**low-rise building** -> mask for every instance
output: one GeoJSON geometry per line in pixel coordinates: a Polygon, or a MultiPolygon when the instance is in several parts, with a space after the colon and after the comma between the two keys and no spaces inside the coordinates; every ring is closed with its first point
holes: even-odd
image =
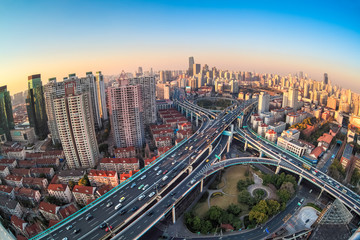
{"type": "Polygon", "coordinates": [[[102,170],[112,171],[116,171],[118,174],[131,171],[132,170],[136,170],[140,168],[139,161],[139,159],[135,158],[102,158],[100,162],[100,166],[102,170]]]}
{"type": "Polygon", "coordinates": [[[10,175],[9,167],[7,166],[0,166],[0,178],[4,178],[9,175],[10,175]]]}
{"type": "Polygon", "coordinates": [[[31,176],[30,169],[19,168],[15,168],[11,170],[11,174],[15,176],[28,177],[30,177],[31,176]]]}
{"type": "Polygon", "coordinates": [[[22,219],[14,215],[12,215],[10,219],[13,226],[16,230],[18,232],[24,235],[27,235],[27,233],[25,229],[28,224],[27,222],[26,222],[22,219]]]}
{"type": "Polygon", "coordinates": [[[298,140],[300,136],[300,131],[294,128],[292,129],[284,130],[281,134],[282,137],[286,137],[298,140]]]}
{"type": "Polygon", "coordinates": [[[15,198],[14,188],[10,186],[6,185],[0,185],[0,195],[5,196],[12,199],[16,199],[15,198]]]}
{"type": "Polygon", "coordinates": [[[0,159],[0,166],[6,166],[10,169],[16,168],[17,164],[17,161],[14,159],[0,159]]]}
{"type": "Polygon", "coordinates": [[[47,189],[48,184],[48,180],[45,178],[40,178],[27,177],[23,178],[23,186],[27,188],[37,189],[38,190],[43,190],[47,189]]]}
{"type": "Polygon", "coordinates": [[[86,205],[89,200],[94,200],[95,198],[95,193],[96,187],[86,186],[75,185],[72,192],[75,199],[78,204],[82,205],[86,205]]]}
{"type": "Polygon", "coordinates": [[[26,228],[27,235],[30,237],[32,237],[40,233],[41,231],[42,233],[42,230],[39,225],[40,224],[35,223],[34,224],[28,225],[26,228]]]}
{"type": "Polygon", "coordinates": [[[25,229],[28,224],[28,223],[23,220],[20,218],[14,215],[12,215],[10,219],[11,223],[16,230],[18,232],[22,234],[27,235],[27,231],[26,233],[25,229]]]}
{"type": "Polygon", "coordinates": [[[23,160],[18,162],[18,167],[23,168],[35,168],[37,167],[36,162],[36,160],[23,160]]]}
{"type": "Polygon", "coordinates": [[[265,138],[270,141],[276,143],[277,139],[277,134],[274,130],[270,129],[268,130],[267,131],[265,135],[265,138]]]}
{"type": "Polygon", "coordinates": [[[186,130],[184,131],[188,130],[192,130],[192,124],[189,122],[185,122],[187,123],[178,124],[178,129],[181,130],[186,130]]]}
{"type": "Polygon", "coordinates": [[[171,146],[172,144],[172,139],[169,137],[157,137],[159,138],[155,138],[155,144],[157,148],[167,146],[171,146]]]}
{"type": "Polygon", "coordinates": [[[168,146],[164,146],[166,147],[159,147],[158,150],[158,156],[160,156],[170,150],[172,147],[168,146]]]}
{"type": "Polygon", "coordinates": [[[262,122],[261,118],[260,117],[256,117],[252,123],[252,127],[256,132],[258,128],[258,127],[262,122]]]}
{"type": "Polygon", "coordinates": [[[67,184],[70,181],[72,181],[76,183],[82,178],[84,177],[85,173],[86,172],[82,170],[78,170],[72,169],[74,170],[63,170],[61,171],[57,174],[59,182],[63,184],[67,184]]]}
{"type": "Polygon", "coordinates": [[[269,129],[271,129],[275,131],[276,133],[281,134],[286,128],[286,123],[281,121],[280,122],[276,122],[273,124],[271,124],[269,125],[269,129]]]}
{"type": "Polygon", "coordinates": [[[25,188],[24,187],[20,188],[15,188],[15,196],[17,200],[22,200],[29,201],[34,205],[40,202],[41,196],[40,192],[38,190],[34,190],[29,188],[25,188]]]}
{"type": "Polygon", "coordinates": [[[155,130],[152,132],[153,136],[153,138],[164,137],[168,137],[173,138],[174,136],[174,131],[171,127],[170,129],[160,130],[155,130]]]}
{"type": "Polygon", "coordinates": [[[23,185],[23,177],[19,176],[11,175],[7,175],[9,176],[5,177],[5,182],[6,180],[7,185],[9,185],[13,187],[22,187],[23,185]]]}
{"type": "Polygon", "coordinates": [[[154,157],[147,159],[144,160],[144,165],[146,166],[150,164],[156,160],[157,158],[155,155],[154,157]]]}
{"type": "Polygon", "coordinates": [[[114,150],[115,158],[135,158],[136,156],[136,150],[134,146],[130,146],[130,147],[121,148],[117,148],[114,150]]]}
{"type": "Polygon", "coordinates": [[[17,148],[9,148],[3,151],[3,153],[7,158],[12,159],[17,159],[21,160],[25,159],[25,155],[26,153],[24,148],[20,147],[15,147],[17,148]]]}
{"type": "Polygon", "coordinates": [[[315,148],[314,148],[312,152],[310,153],[310,157],[314,158],[315,159],[320,159],[318,158],[322,156],[324,152],[324,148],[320,146],[319,146],[315,148]]]}
{"type": "Polygon", "coordinates": [[[59,167],[60,163],[58,158],[44,158],[40,159],[36,159],[36,166],[40,168],[53,167],[57,167],[55,168],[59,167]]]}
{"type": "Polygon", "coordinates": [[[72,203],[68,205],[64,207],[63,207],[59,210],[59,214],[61,219],[64,219],[75,213],[75,212],[79,210],[78,209],[74,203],[72,203]]]}
{"type": "Polygon", "coordinates": [[[89,171],[88,178],[92,186],[97,186],[110,185],[113,187],[115,187],[119,185],[119,181],[118,174],[116,171],[112,170],[109,171],[105,170],[94,170],[94,169],[89,171]]]}
{"type": "Polygon", "coordinates": [[[46,220],[60,220],[59,213],[60,207],[56,205],[52,204],[42,201],[39,205],[39,210],[46,220]]]}
{"type": "Polygon", "coordinates": [[[98,197],[102,196],[108,192],[112,189],[114,188],[109,185],[105,185],[103,186],[102,186],[98,188],[97,189],[95,193],[96,195],[96,197],[98,197]]]}
{"type": "Polygon", "coordinates": [[[72,195],[69,186],[65,184],[49,184],[47,190],[50,196],[52,196],[66,203],[67,203],[71,202],[72,198],[72,195]]]}
{"type": "Polygon", "coordinates": [[[318,146],[322,147],[326,150],[328,149],[330,145],[332,140],[333,140],[333,136],[331,134],[325,133],[317,139],[318,145],[318,146]]]}
{"type": "Polygon", "coordinates": [[[30,171],[32,176],[35,177],[40,177],[44,174],[47,178],[51,178],[53,177],[55,173],[53,168],[31,168],[30,171]]]}
{"type": "Polygon", "coordinates": [[[350,164],[352,157],[353,154],[352,154],[354,146],[348,143],[347,143],[344,150],[342,157],[341,156],[340,162],[344,169],[347,169],[350,164]]]}
{"type": "Polygon", "coordinates": [[[257,133],[261,136],[264,137],[266,132],[268,129],[268,125],[264,123],[261,123],[258,127],[257,133]]]}
{"type": "Polygon", "coordinates": [[[297,140],[286,137],[279,137],[277,141],[277,145],[301,157],[302,156],[304,155],[307,149],[306,148],[305,144],[304,144],[297,140]]]}
{"type": "Polygon", "coordinates": [[[12,141],[16,142],[20,142],[26,144],[31,144],[35,142],[36,138],[34,128],[29,127],[31,128],[26,128],[10,130],[12,141]]]}
{"type": "Polygon", "coordinates": [[[182,138],[182,139],[191,137],[192,133],[193,134],[191,129],[189,130],[178,130],[176,134],[177,138],[182,138]]]}
{"type": "Polygon", "coordinates": [[[23,213],[22,207],[20,206],[19,202],[16,201],[0,195],[0,209],[6,214],[10,215],[14,215],[20,218],[22,217],[23,213]]]}

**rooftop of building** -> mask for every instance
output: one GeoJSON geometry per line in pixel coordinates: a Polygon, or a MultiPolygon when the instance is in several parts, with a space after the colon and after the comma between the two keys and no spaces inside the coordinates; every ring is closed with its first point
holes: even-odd
{"type": "Polygon", "coordinates": [[[88,176],[105,177],[117,177],[117,172],[115,171],[98,170],[97,170],[94,169],[90,170],[88,176]]]}
{"type": "Polygon", "coordinates": [[[68,186],[69,185],[63,184],[49,184],[47,189],[51,191],[61,191],[61,192],[65,191],[68,186]]]}
{"type": "Polygon", "coordinates": [[[39,210],[42,210],[49,213],[56,214],[59,208],[59,206],[57,206],[57,205],[42,201],[43,202],[40,202],[39,206],[39,210]]]}
{"type": "Polygon", "coordinates": [[[135,164],[139,163],[139,159],[137,158],[102,158],[100,162],[102,164],[110,164],[108,163],[117,164],[135,164]]]}
{"type": "Polygon", "coordinates": [[[281,139],[281,138],[299,147],[304,147],[305,145],[305,144],[298,140],[286,137],[287,136],[283,136],[278,138],[281,139]]]}
{"type": "Polygon", "coordinates": [[[80,176],[82,177],[85,173],[85,171],[83,170],[63,170],[61,171],[58,172],[60,173],[56,174],[60,177],[67,177],[74,176],[78,177],[80,176]]]}
{"type": "Polygon", "coordinates": [[[110,185],[106,185],[99,187],[96,191],[96,193],[100,195],[101,196],[105,194],[111,190],[112,188],[112,186],[110,185]]]}
{"type": "Polygon", "coordinates": [[[130,147],[121,148],[117,148],[113,151],[116,153],[124,153],[131,152],[135,152],[135,150],[136,150],[134,146],[130,146],[130,147]]]}
{"type": "Polygon", "coordinates": [[[17,201],[10,199],[8,197],[0,195],[0,199],[1,205],[10,209],[15,209],[18,203],[17,201]]]}
{"type": "Polygon", "coordinates": [[[18,228],[24,230],[24,226],[25,228],[24,224],[28,223],[26,222],[22,219],[16,216],[17,215],[12,215],[10,219],[12,224],[18,228]]]}
{"type": "Polygon", "coordinates": [[[78,210],[76,206],[75,207],[74,203],[72,203],[68,205],[59,210],[59,214],[64,218],[65,218],[71,215],[77,211],[78,210]]]}
{"type": "Polygon", "coordinates": [[[9,175],[5,177],[5,180],[10,181],[22,181],[23,177],[21,176],[9,175]]]}
{"type": "Polygon", "coordinates": [[[94,187],[89,186],[85,186],[75,185],[72,191],[74,193],[78,193],[87,194],[91,195],[89,194],[94,194],[96,188],[94,187]]]}
{"type": "Polygon", "coordinates": [[[13,187],[6,185],[0,185],[0,191],[3,192],[10,193],[15,189],[13,187]]]}
{"type": "Polygon", "coordinates": [[[330,144],[333,138],[333,136],[328,133],[325,133],[317,139],[317,142],[325,142],[329,144],[330,144]]]}
{"type": "Polygon", "coordinates": [[[349,159],[351,158],[354,146],[351,144],[347,143],[344,150],[342,157],[347,158],[345,159],[349,159]]]}

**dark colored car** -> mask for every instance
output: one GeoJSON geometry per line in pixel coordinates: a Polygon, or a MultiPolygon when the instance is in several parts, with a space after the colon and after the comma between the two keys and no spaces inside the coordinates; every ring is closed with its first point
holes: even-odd
{"type": "Polygon", "coordinates": [[[134,207],[129,211],[134,212],[139,208],[135,206],[136,207],[134,207]]]}
{"type": "Polygon", "coordinates": [[[119,212],[120,215],[124,215],[127,211],[124,209],[119,212]]]}
{"type": "Polygon", "coordinates": [[[87,215],[85,219],[88,221],[89,220],[93,218],[94,217],[90,214],[88,215],[87,215]]]}
{"type": "Polygon", "coordinates": [[[173,196],[177,193],[175,192],[173,192],[169,195],[173,196]]]}
{"type": "Polygon", "coordinates": [[[151,211],[147,213],[147,216],[149,216],[153,215],[153,211],[151,211]]]}
{"type": "Polygon", "coordinates": [[[76,234],[80,232],[80,229],[76,229],[72,232],[74,232],[74,234],[76,234]]]}
{"type": "Polygon", "coordinates": [[[102,223],[99,227],[101,229],[103,229],[107,226],[106,223],[102,223]]]}

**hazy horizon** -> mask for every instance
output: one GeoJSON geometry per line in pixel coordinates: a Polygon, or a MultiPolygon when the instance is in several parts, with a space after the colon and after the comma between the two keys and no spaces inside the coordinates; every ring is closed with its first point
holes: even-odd
{"type": "Polygon", "coordinates": [[[26,90],[28,75],[40,73],[44,85],[51,76],[60,79],[72,72],[82,77],[88,71],[102,71],[104,75],[114,75],[122,71],[135,72],[140,65],[145,70],[184,70],[188,68],[188,56],[194,56],[196,63],[225,70],[244,71],[285,75],[302,71],[315,80],[321,81],[325,72],[329,74],[329,80],[334,84],[360,93],[360,43],[360,3],[348,1],[337,3],[304,1],[299,5],[287,1],[272,3],[261,1],[254,3],[238,1],[183,1],[179,2],[157,1],[123,1],[119,2],[103,1],[38,1],[34,2],[22,1],[6,1],[0,9],[0,29],[4,34],[0,40],[0,85],[7,85],[11,94],[26,90]]]}

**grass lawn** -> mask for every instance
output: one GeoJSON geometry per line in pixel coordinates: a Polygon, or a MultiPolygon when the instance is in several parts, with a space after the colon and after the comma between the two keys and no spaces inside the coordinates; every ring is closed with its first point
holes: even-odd
{"type": "Polygon", "coordinates": [[[195,214],[196,215],[200,217],[200,218],[204,217],[207,211],[209,210],[208,203],[207,201],[206,201],[202,203],[198,203],[194,206],[193,210],[195,214]]]}
{"type": "MultiPolygon", "coordinates": [[[[223,189],[223,192],[232,195],[236,195],[237,197],[238,192],[237,188],[237,184],[240,179],[246,179],[245,175],[246,169],[247,171],[247,166],[243,166],[239,165],[237,166],[233,166],[229,168],[226,169],[224,174],[223,175],[226,179],[226,185],[223,189]]],[[[249,177],[252,177],[251,171],[254,169],[250,168],[250,172],[249,177]]]]}

